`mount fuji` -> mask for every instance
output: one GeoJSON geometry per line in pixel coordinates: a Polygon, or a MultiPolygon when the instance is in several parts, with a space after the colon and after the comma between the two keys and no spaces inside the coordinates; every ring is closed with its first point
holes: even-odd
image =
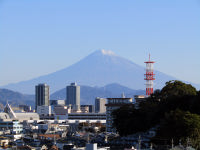
{"type": "MultiPolygon", "coordinates": [[[[80,85],[97,86],[104,86],[108,84],[115,83],[134,89],[145,89],[145,83],[144,78],[145,68],[136,64],[133,62],[122,57],[118,56],[111,51],[103,50],[98,50],[89,55],[78,62],[68,67],[53,73],[35,78],[34,79],[4,86],[1,88],[6,88],[12,90],[28,94],[33,94],[35,89],[34,87],[39,83],[47,83],[50,87],[52,93],[65,87],[72,82],[76,82],[80,85]]],[[[176,78],[169,76],[159,71],[155,71],[156,76],[155,85],[154,84],[155,89],[162,88],[166,81],[173,80],[176,78]]]]}

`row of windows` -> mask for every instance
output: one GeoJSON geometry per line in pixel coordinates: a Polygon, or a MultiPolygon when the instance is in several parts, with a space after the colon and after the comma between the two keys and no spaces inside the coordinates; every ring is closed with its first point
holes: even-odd
{"type": "Polygon", "coordinates": [[[124,99],[126,100],[120,99],[114,99],[112,100],[108,100],[108,104],[113,103],[132,103],[132,99],[124,99]]]}
{"type": "Polygon", "coordinates": [[[72,118],[74,117],[68,119],[73,120],[88,120],[86,119],[93,120],[105,120],[107,118],[77,118],[79,117],[75,118],[72,118]]]}
{"type": "Polygon", "coordinates": [[[108,105],[107,110],[108,111],[120,108],[120,106],[110,107],[108,105]]]}
{"type": "Polygon", "coordinates": [[[73,116],[74,117],[75,116],[80,117],[78,116],[82,117],[86,117],[90,116],[97,117],[105,117],[107,115],[92,115],[88,114],[84,115],[85,114],[81,115],[75,115],[77,114],[72,115],[74,114],[69,114],[69,117],[73,116]]]}
{"type": "Polygon", "coordinates": [[[24,127],[13,127],[13,129],[22,129],[24,127]]]}

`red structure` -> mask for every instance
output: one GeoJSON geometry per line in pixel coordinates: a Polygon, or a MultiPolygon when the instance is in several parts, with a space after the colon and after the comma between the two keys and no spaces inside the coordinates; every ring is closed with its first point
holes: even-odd
{"type": "Polygon", "coordinates": [[[153,69],[153,65],[155,62],[150,60],[150,53],[149,56],[149,61],[143,62],[146,63],[146,72],[145,76],[146,84],[146,95],[148,95],[148,96],[152,94],[153,92],[153,80],[155,80],[154,76],[155,78],[155,75],[153,69]]]}

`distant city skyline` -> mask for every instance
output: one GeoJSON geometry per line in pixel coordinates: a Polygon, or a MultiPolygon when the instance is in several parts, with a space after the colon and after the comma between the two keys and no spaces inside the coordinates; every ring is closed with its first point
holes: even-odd
{"type": "Polygon", "coordinates": [[[100,1],[91,1],[87,0],[83,1],[43,1],[36,0],[28,1],[23,0],[19,1],[9,0],[11,1],[2,0],[0,3],[0,66],[1,70],[0,79],[0,86],[27,80],[54,72],[69,66],[75,63],[98,49],[103,49],[110,50],[122,57],[125,57],[141,66],[145,66],[144,61],[148,60],[148,54],[151,53],[152,60],[156,61],[154,68],[169,75],[173,76],[178,79],[200,84],[200,69],[199,71],[200,61],[199,57],[200,55],[200,2],[197,0],[192,1],[184,0],[178,0],[158,1],[154,0],[148,1],[133,0],[121,1],[108,1],[104,0],[100,1]]]}

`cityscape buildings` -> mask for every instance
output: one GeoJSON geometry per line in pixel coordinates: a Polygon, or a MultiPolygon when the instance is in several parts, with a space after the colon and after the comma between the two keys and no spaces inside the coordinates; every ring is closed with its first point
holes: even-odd
{"type": "Polygon", "coordinates": [[[31,111],[31,106],[27,105],[19,105],[19,109],[25,112],[31,112],[32,110],[31,111]]]}
{"type": "Polygon", "coordinates": [[[10,132],[14,134],[18,134],[23,132],[23,125],[17,120],[13,120],[15,121],[0,121],[0,130],[10,130],[10,132]]]}
{"type": "Polygon", "coordinates": [[[80,106],[82,110],[87,109],[88,109],[89,114],[90,113],[94,113],[95,111],[94,105],[82,105],[80,106]]]}
{"type": "Polygon", "coordinates": [[[56,106],[57,105],[63,105],[64,107],[65,103],[65,100],[50,100],[50,105],[56,106]]]}
{"type": "MultiPolygon", "coordinates": [[[[68,87],[73,87],[68,89],[68,94],[76,95],[79,94],[79,104],[76,99],[75,99],[68,103],[68,106],[65,105],[65,100],[51,100],[50,104],[48,98],[46,101],[45,97],[49,97],[49,87],[45,84],[39,84],[36,88],[37,98],[38,96],[37,107],[37,113],[33,113],[28,105],[19,105],[21,112],[18,112],[19,110],[14,111],[8,103],[5,107],[3,112],[0,113],[0,135],[3,135],[4,138],[0,140],[1,145],[4,147],[8,146],[10,142],[14,142],[17,149],[21,149],[19,145],[26,143],[30,148],[30,145],[35,148],[36,146],[39,150],[41,145],[48,140],[54,147],[58,147],[65,150],[68,144],[60,141],[66,141],[68,138],[72,140],[74,145],[69,144],[71,148],[75,145],[79,147],[85,146],[86,150],[91,148],[97,149],[97,144],[93,143],[88,147],[87,140],[89,144],[88,137],[92,134],[92,141],[99,142],[104,146],[108,145],[115,149],[121,144],[120,146],[125,147],[135,146],[138,139],[137,134],[132,135],[126,137],[124,141],[124,137],[120,137],[113,126],[113,121],[112,112],[122,106],[133,106],[133,98],[126,98],[124,92],[120,98],[106,98],[108,99],[97,97],[95,100],[95,108],[96,112],[94,112],[94,105],[80,105],[80,85],[78,91],[76,88],[77,84],[72,84],[68,87]],[[108,141],[107,135],[110,139],[116,137],[120,139],[113,141],[108,141]],[[31,142],[26,142],[31,139],[31,142]],[[83,140],[83,143],[78,141],[83,140]],[[75,107],[75,109],[70,109],[75,107]],[[79,108],[79,111],[76,110],[79,108]]],[[[148,131],[140,134],[144,140],[146,145],[148,146],[150,138],[156,136],[156,128],[153,128],[148,131]]],[[[136,109],[139,109],[139,103],[146,100],[148,96],[146,95],[134,95],[135,100],[134,105],[136,109]]],[[[48,149],[46,145],[42,145],[42,149],[48,149]]],[[[21,148],[25,150],[25,147],[21,148]]],[[[137,143],[141,144],[140,142],[137,143]]]]}
{"type": "MultiPolygon", "coordinates": [[[[33,133],[33,140],[34,138],[34,133],[43,133],[38,135],[36,143],[31,144],[34,145],[40,146],[39,143],[41,143],[44,138],[47,138],[53,142],[53,146],[57,146],[62,149],[67,145],[62,144],[64,143],[56,145],[55,141],[59,139],[65,139],[66,136],[71,136],[72,137],[77,134],[80,139],[83,138],[79,135],[83,134],[82,131],[87,131],[89,135],[90,132],[97,133],[105,133],[105,139],[102,140],[105,145],[107,142],[106,136],[111,133],[117,136],[116,130],[113,126],[113,121],[112,112],[122,106],[127,105],[131,106],[133,103],[133,98],[126,98],[123,92],[121,98],[104,98],[96,97],[94,102],[96,106],[88,104],[84,105],[80,105],[80,86],[77,85],[77,83],[72,83],[66,87],[66,100],[61,100],[55,99],[50,101],[50,94],[49,85],[45,84],[39,84],[35,86],[35,103],[36,113],[30,112],[31,108],[26,105],[19,105],[21,112],[15,112],[7,102],[4,112],[0,113],[0,130],[10,129],[11,133],[3,132],[3,134],[13,134],[13,139],[20,139],[22,136],[22,132],[27,134],[33,133]],[[66,133],[70,133],[69,135],[66,133]]],[[[139,95],[134,97],[138,104],[148,96],[139,95]]],[[[90,146],[86,145],[86,149],[97,148],[97,145],[94,144],[90,146]]]]}

